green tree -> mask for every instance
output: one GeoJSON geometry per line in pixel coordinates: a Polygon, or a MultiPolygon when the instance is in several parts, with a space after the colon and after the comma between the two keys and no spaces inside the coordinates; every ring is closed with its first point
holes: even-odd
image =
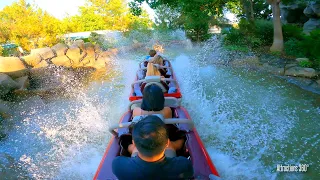
{"type": "Polygon", "coordinates": [[[151,21],[146,14],[147,13],[143,13],[138,17],[134,17],[131,13],[124,0],[111,0],[107,1],[103,0],[87,0],[87,3],[83,6],[79,8],[79,15],[78,15],[64,19],[64,23],[68,23],[65,27],[69,32],[82,31],[107,30],[105,29],[111,30],[128,31],[134,28],[143,28],[141,27],[147,28],[151,27],[151,21]],[[73,27],[77,24],[78,27],[73,27]]]}
{"type": "Polygon", "coordinates": [[[151,1],[139,0],[135,0],[129,4],[133,12],[137,14],[134,15],[139,15],[142,3],[145,2],[149,4],[151,8],[156,9],[161,5],[165,5],[173,9],[177,10],[181,13],[181,17],[183,17],[183,26],[187,32],[188,36],[197,41],[207,39],[209,34],[208,33],[209,24],[213,17],[218,17],[222,15],[223,6],[228,0],[200,0],[202,1],[196,0],[155,0],[151,1]]]}
{"type": "Polygon", "coordinates": [[[18,2],[14,3],[10,6],[6,6],[0,13],[1,26],[0,31],[0,38],[1,42],[5,42],[10,41],[15,43],[27,50],[34,48],[46,46],[50,46],[58,41],[57,35],[61,33],[60,22],[59,20],[51,16],[47,13],[36,7],[29,4],[27,4],[25,0],[21,0],[18,2]]]}

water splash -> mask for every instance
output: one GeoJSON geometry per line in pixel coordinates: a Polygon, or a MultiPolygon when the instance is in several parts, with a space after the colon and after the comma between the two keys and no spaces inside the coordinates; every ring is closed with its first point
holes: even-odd
{"type": "MultiPolygon", "coordinates": [[[[291,94],[296,91],[301,94],[301,90],[274,78],[269,76],[253,74],[247,71],[238,71],[225,68],[219,68],[212,66],[209,58],[211,53],[202,52],[209,50],[203,47],[199,54],[189,56],[183,54],[176,57],[173,65],[181,87],[183,96],[183,105],[187,107],[205,144],[214,163],[223,179],[271,179],[282,178],[299,179],[305,177],[303,174],[283,174],[276,172],[276,164],[292,164],[296,165],[303,162],[308,162],[308,164],[313,164],[317,161],[315,157],[320,157],[314,154],[314,146],[320,143],[312,137],[311,140],[302,140],[306,144],[312,143],[308,147],[302,146],[298,146],[299,152],[294,150],[297,145],[301,144],[301,140],[293,137],[297,137],[296,131],[301,129],[302,119],[306,118],[314,122],[320,117],[316,108],[311,105],[310,101],[312,98],[305,100],[291,94]],[[296,104],[305,101],[308,110],[308,117],[300,113],[301,105],[296,104]]],[[[304,124],[311,130],[315,126],[319,129],[318,125],[311,123],[310,125],[304,124]]],[[[305,134],[297,133],[303,136],[309,136],[308,129],[304,129],[305,134]]],[[[317,174],[313,171],[313,177],[317,174]]]]}

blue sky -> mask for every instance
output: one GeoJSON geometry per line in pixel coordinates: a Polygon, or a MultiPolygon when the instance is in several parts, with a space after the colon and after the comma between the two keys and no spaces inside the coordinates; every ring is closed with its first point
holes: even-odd
{"type": "MultiPolygon", "coordinates": [[[[78,7],[83,5],[85,4],[85,0],[27,0],[27,2],[34,4],[35,4],[44,10],[56,17],[62,19],[67,13],[71,15],[73,15],[77,14],[78,10],[78,7]]],[[[19,1],[17,0],[0,0],[0,10],[2,10],[5,6],[10,5],[14,2],[19,1]]]]}

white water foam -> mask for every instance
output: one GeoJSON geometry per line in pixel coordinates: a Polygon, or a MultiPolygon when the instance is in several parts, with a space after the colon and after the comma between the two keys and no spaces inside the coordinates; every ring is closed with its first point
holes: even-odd
{"type": "MultiPolygon", "coordinates": [[[[223,179],[276,179],[277,175],[275,172],[276,164],[272,167],[266,165],[262,159],[274,153],[272,149],[276,149],[274,141],[284,141],[288,136],[296,118],[290,110],[282,109],[278,109],[282,102],[281,100],[267,99],[272,95],[261,87],[254,87],[266,94],[263,97],[256,93],[252,92],[248,94],[248,88],[249,84],[240,77],[235,77],[226,71],[221,71],[210,65],[203,67],[197,65],[197,61],[191,57],[182,54],[175,59],[173,66],[182,90],[183,100],[183,104],[188,110],[192,118],[195,122],[199,133],[218,171],[223,179]],[[248,97],[242,97],[247,93],[248,97]],[[249,99],[254,96],[256,99],[249,99]]],[[[296,177],[293,174],[291,178],[296,177]]]]}

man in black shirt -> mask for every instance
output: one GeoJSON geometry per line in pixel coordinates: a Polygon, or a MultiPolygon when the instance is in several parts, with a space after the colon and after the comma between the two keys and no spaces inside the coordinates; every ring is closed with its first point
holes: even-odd
{"type": "Polygon", "coordinates": [[[166,157],[164,153],[170,142],[166,128],[165,124],[158,116],[150,115],[140,121],[134,125],[132,135],[133,139],[133,143],[136,147],[138,151],[138,156],[134,157],[128,157],[120,156],[114,159],[112,166],[112,170],[119,180],[124,180],[131,179],[129,180],[142,179],[191,179],[193,176],[193,169],[191,161],[184,157],[174,157],[170,158],[166,157]]]}

